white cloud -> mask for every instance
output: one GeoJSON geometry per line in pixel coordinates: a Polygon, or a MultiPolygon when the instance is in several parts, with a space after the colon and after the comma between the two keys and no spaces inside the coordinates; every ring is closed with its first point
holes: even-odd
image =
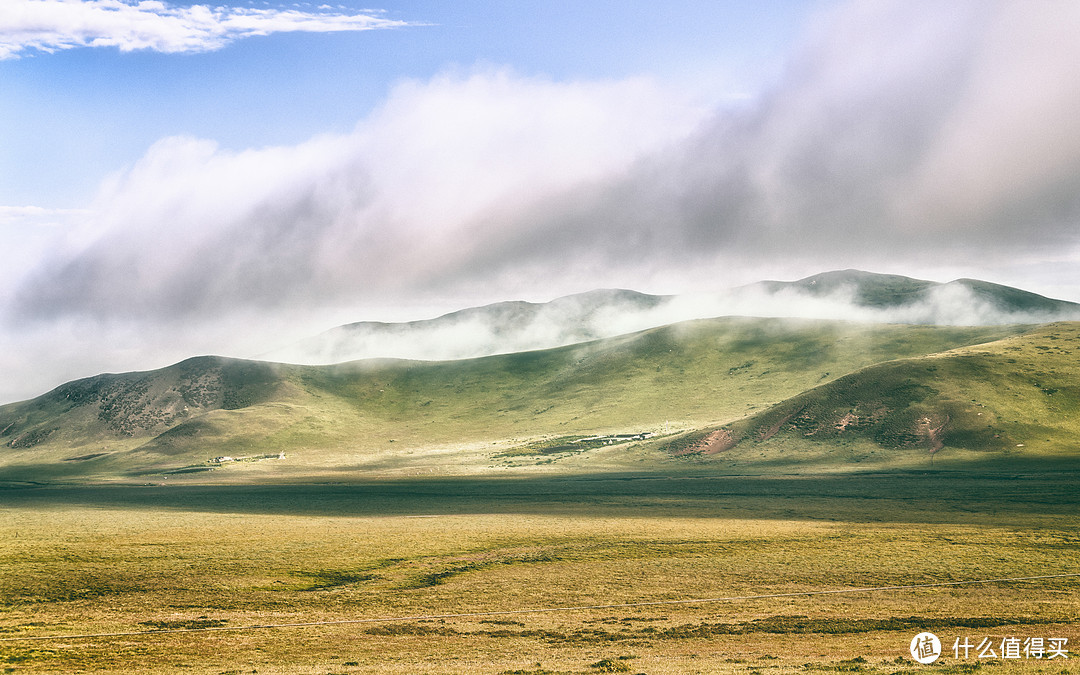
{"type": "Polygon", "coordinates": [[[34,205],[16,206],[10,206],[0,205],[0,226],[19,225],[27,227],[35,227],[52,225],[75,216],[86,215],[87,211],[83,209],[64,209],[48,208],[34,205]]]}
{"type": "Polygon", "coordinates": [[[969,233],[1003,228],[1002,220],[1015,222],[1019,206],[1031,220],[1067,217],[1069,221],[1058,224],[1075,231],[1076,192],[1080,173],[1080,115],[1075,114],[1080,102],[1080,44],[1075,35],[1080,26],[1080,3],[1050,1],[1037,3],[1001,2],[973,43],[970,74],[959,88],[959,102],[942,122],[935,145],[918,166],[911,195],[914,208],[920,209],[924,218],[965,224],[969,233]],[[1073,207],[1062,209],[1063,194],[1073,207]]]}
{"type": "Polygon", "coordinates": [[[57,209],[30,205],[24,206],[10,206],[0,205],[0,238],[7,252],[4,265],[0,266],[0,308],[10,302],[22,277],[33,270],[41,259],[47,257],[58,243],[64,240],[74,223],[88,215],[88,211],[80,209],[57,209]]]}
{"type": "Polygon", "coordinates": [[[168,53],[213,51],[241,38],[266,35],[279,32],[326,32],[366,30],[404,26],[404,22],[390,20],[371,12],[354,14],[204,5],[178,6],[156,0],[5,0],[0,5],[0,59],[17,58],[36,51],[49,53],[80,47],[116,47],[122,51],[151,50],[168,53]]]}
{"type": "MultiPolygon", "coordinates": [[[[8,286],[13,299],[0,298],[0,353],[0,370],[10,378],[6,391],[0,386],[0,400],[39,393],[69,377],[160,366],[196,353],[258,354],[339,323],[371,317],[369,310],[406,301],[448,311],[469,304],[445,277],[474,282],[486,273],[471,263],[485,243],[474,235],[477,221],[492,213],[527,208],[552,194],[624,171],[639,158],[686,137],[708,111],[679,99],[649,79],[566,83],[484,69],[400,84],[383,104],[350,133],[319,136],[297,145],[230,152],[207,139],[168,137],[153,145],[137,163],[107,180],[88,210],[25,258],[36,267],[8,286]]],[[[515,291],[483,284],[477,301],[496,300],[515,291]]],[[[539,293],[554,294],[563,281],[552,275],[539,293]]]]}
{"type": "Polygon", "coordinates": [[[328,303],[420,289],[446,276],[464,276],[485,242],[474,229],[489,214],[528,208],[549,195],[623,171],[637,158],[686,136],[706,112],[676,99],[647,79],[566,84],[486,70],[400,84],[384,104],[350,134],[319,136],[299,145],[237,152],[222,150],[212,141],[183,137],[162,139],[138,163],[105,183],[88,217],[23,290],[23,315],[156,316],[163,320],[183,320],[236,308],[282,309],[298,303],[328,303]]]}
{"type": "MultiPolygon", "coordinates": [[[[318,137],[295,146],[232,152],[200,138],[165,138],[103,187],[84,222],[16,286],[0,317],[19,330],[47,336],[49,323],[74,324],[96,352],[113,347],[107,331],[95,335],[92,325],[122,325],[128,352],[115,352],[117,369],[145,363],[158,335],[174,352],[220,343],[219,351],[244,354],[219,321],[251,320],[234,335],[283,342],[289,312],[371,308],[371,303],[458,296],[446,309],[517,297],[538,299],[603,285],[664,292],[688,290],[687,279],[715,288],[766,277],[791,278],[845,266],[935,278],[975,277],[1047,291],[1080,287],[1076,271],[1080,217],[1080,89],[1077,84],[1079,14],[1067,3],[855,2],[833,6],[775,89],[758,100],[710,113],[672,96],[670,89],[645,79],[564,83],[494,71],[458,73],[401,85],[351,133],[318,137]]],[[[111,2],[117,13],[157,7],[111,2]]],[[[973,306],[969,297],[946,297],[950,307],[973,306]]],[[[357,310],[338,323],[372,317],[357,310]]],[[[729,311],[753,312],[756,301],[729,311]]]]}
{"type": "Polygon", "coordinates": [[[711,124],[672,152],[658,154],[627,172],[504,217],[496,226],[513,237],[488,236],[488,266],[507,259],[516,267],[538,260],[537,271],[557,260],[564,267],[598,260],[640,268],[695,270],[759,269],[763,265],[802,269],[802,273],[848,267],[939,276],[933,269],[965,267],[964,276],[988,277],[1017,259],[1050,256],[1080,245],[1080,87],[1072,74],[1080,65],[1080,42],[1068,38],[1080,29],[1080,12],[1069,2],[850,2],[830,6],[775,88],[751,105],[718,112],[711,124]],[[579,251],[588,252],[588,259],[569,261],[579,251]]]}

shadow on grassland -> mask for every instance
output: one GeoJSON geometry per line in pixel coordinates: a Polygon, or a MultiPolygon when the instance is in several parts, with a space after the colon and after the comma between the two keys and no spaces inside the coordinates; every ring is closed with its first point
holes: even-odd
{"type": "Polygon", "coordinates": [[[593,517],[712,517],[758,519],[806,519],[857,522],[984,523],[1030,522],[1031,516],[1070,517],[1080,512],[1080,471],[1050,463],[1027,466],[1025,471],[923,471],[810,475],[727,475],[634,473],[569,475],[556,477],[481,477],[354,480],[348,482],[233,485],[170,484],[166,485],[65,485],[0,487],[0,505],[27,507],[74,506],[178,510],[196,512],[341,516],[392,516],[494,514],[524,514],[593,517]]]}

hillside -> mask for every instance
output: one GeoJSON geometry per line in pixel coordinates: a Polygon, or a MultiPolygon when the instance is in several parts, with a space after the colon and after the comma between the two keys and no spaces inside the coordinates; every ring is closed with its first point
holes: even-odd
{"type": "Polygon", "coordinates": [[[449,360],[556,347],[616,335],[658,325],[655,321],[642,319],[670,300],[670,296],[651,295],[623,289],[600,289],[555,299],[546,303],[511,301],[460,310],[431,319],[399,323],[366,321],[347,324],[266,354],[265,358],[286,362],[325,365],[367,358],[421,358],[427,360],[449,360]]]}
{"type": "Polygon", "coordinates": [[[105,374],[65,384],[28,403],[0,407],[0,436],[10,448],[28,448],[43,444],[78,444],[94,438],[121,438],[140,437],[165,431],[190,418],[198,417],[210,411],[239,409],[260,403],[272,397],[281,384],[271,365],[216,357],[196,357],[157,371],[121,374],[105,374]]]}
{"type": "Polygon", "coordinates": [[[667,454],[610,452],[551,454],[550,442],[604,433],[681,431],[728,423],[851,373],[893,359],[918,357],[1018,335],[1023,328],[872,325],[773,319],[724,318],[689,322],[562,348],[452,362],[366,361],[323,367],[273,364],[204,357],[152,372],[102,376],[76,381],[32,400],[0,407],[0,477],[7,480],[116,477],[223,468],[215,476],[276,471],[295,476],[344,471],[393,473],[418,469],[468,473],[558,461],[570,466],[592,460],[595,467],[667,461],[667,454]],[[220,467],[212,461],[220,456],[275,460],[220,467]]]}
{"type": "Polygon", "coordinates": [[[911,461],[964,462],[992,458],[1022,461],[1041,458],[1080,459],[1080,323],[1060,323],[1043,326],[1028,333],[985,344],[955,349],[939,354],[897,360],[867,367],[802,393],[768,409],[728,425],[688,434],[667,445],[669,451],[677,454],[792,465],[816,462],[911,461]]]}
{"type": "Polygon", "coordinates": [[[843,292],[850,292],[854,306],[881,308],[894,308],[925,301],[932,290],[941,286],[939,283],[897,275],[879,274],[851,269],[818,274],[791,282],[775,281],[762,281],[759,285],[771,292],[796,291],[814,297],[828,296],[843,292]]]}
{"type": "Polygon", "coordinates": [[[1053,299],[1011,287],[966,278],[945,283],[853,270],[827,272],[791,282],[766,281],[718,292],[689,295],[651,295],[628,290],[603,289],[559,298],[546,303],[506,302],[465,309],[431,319],[401,323],[361,322],[344,325],[262,355],[265,360],[313,365],[326,365],[353,360],[384,357],[430,360],[461,359],[557,347],[644,330],[686,320],[727,316],[794,317],[886,323],[953,325],[1001,325],[1013,323],[1043,323],[1059,320],[1080,320],[1080,304],[1053,299]]]}
{"type": "Polygon", "coordinates": [[[962,279],[941,283],[895,275],[879,274],[855,270],[844,270],[822,273],[792,282],[768,281],[760,282],[760,286],[772,292],[795,291],[816,297],[850,293],[853,306],[880,309],[900,309],[921,304],[937,304],[951,297],[967,297],[998,313],[1049,318],[1080,318],[1080,304],[1050,298],[1016,288],[973,279],[962,279]]]}

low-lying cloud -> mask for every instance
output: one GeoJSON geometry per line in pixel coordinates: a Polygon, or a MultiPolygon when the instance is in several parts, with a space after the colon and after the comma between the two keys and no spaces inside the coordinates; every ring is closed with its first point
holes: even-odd
{"type": "MultiPolygon", "coordinates": [[[[1080,43],[1080,5],[1073,2],[897,2],[845,2],[823,10],[774,87],[736,105],[706,111],[661,83],[643,78],[607,81],[554,81],[498,69],[451,71],[425,82],[403,82],[351,133],[316,137],[297,146],[231,151],[203,138],[165,138],[104,185],[88,213],[12,284],[0,318],[10,331],[47,333],[51,323],[75,325],[98,350],[117,325],[125,335],[171,335],[174,345],[204,346],[208,335],[226,336],[213,351],[235,353],[261,330],[265,347],[317,331],[270,335],[300,312],[326,326],[345,309],[358,321],[372,308],[436,297],[447,309],[518,297],[542,299],[595,287],[620,287],[660,293],[722,288],[766,277],[792,278],[847,267],[943,279],[967,276],[1023,286],[1030,271],[1074,269],[1080,261],[1080,43]],[[223,325],[250,326],[231,343],[223,325]]],[[[116,16],[169,9],[166,23],[178,21],[181,11],[161,3],[112,3],[116,16]]],[[[114,363],[144,363],[155,347],[130,338],[114,363]]],[[[7,55],[67,45],[8,38],[7,55]]]]}
{"type": "Polygon", "coordinates": [[[214,51],[240,39],[282,32],[325,32],[358,31],[405,26],[404,22],[387,19],[379,13],[370,11],[352,14],[328,11],[308,12],[291,9],[260,9],[248,7],[197,5],[181,6],[157,0],[6,0],[0,6],[0,60],[21,57],[37,52],[52,52],[81,47],[113,47],[123,51],[148,50],[170,53],[214,51]]]}
{"type": "Polygon", "coordinates": [[[859,301],[857,285],[843,285],[828,293],[812,293],[797,287],[770,288],[764,284],[754,284],[716,292],[669,296],[629,296],[607,292],[596,292],[560,298],[548,303],[502,303],[415,322],[387,324],[371,322],[345,325],[259,356],[267,360],[313,365],[326,365],[361,359],[390,358],[425,360],[463,359],[564,346],[692,320],[731,316],[768,317],[852,322],[966,326],[1041,323],[1060,320],[1080,320],[1080,306],[1063,303],[1059,307],[1033,310],[1002,308],[989,297],[981,297],[962,281],[931,286],[918,300],[890,306],[872,306],[859,301]]]}

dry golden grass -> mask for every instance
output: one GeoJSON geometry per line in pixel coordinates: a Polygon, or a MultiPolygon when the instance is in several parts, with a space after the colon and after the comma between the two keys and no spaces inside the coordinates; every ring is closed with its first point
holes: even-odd
{"type": "MultiPolygon", "coordinates": [[[[955,496],[920,493],[918,477],[842,476],[843,488],[816,484],[790,499],[733,493],[750,477],[689,484],[682,497],[643,497],[618,481],[596,481],[591,495],[565,498],[570,484],[495,486],[464,501],[449,493],[456,482],[261,488],[98,488],[6,491],[0,528],[0,666],[13,672],[224,673],[645,673],[940,672],[1075,672],[1077,660],[953,660],[949,648],[956,637],[1064,637],[1080,645],[1080,578],[628,607],[235,630],[246,626],[506,611],[803,592],[1075,572],[1080,541],[1067,478],[1046,478],[1046,491],[1020,481],[979,500],[970,498],[971,478],[934,484],[955,496]],[[931,668],[911,662],[907,643],[920,628],[932,629],[946,643],[946,658],[931,668]],[[146,631],[141,635],[33,640],[10,638],[146,631]],[[1042,504],[1020,508],[1016,492],[1024,488],[1026,504],[1042,493],[1042,504]]],[[[781,492],[792,486],[762,478],[781,492]]]]}

